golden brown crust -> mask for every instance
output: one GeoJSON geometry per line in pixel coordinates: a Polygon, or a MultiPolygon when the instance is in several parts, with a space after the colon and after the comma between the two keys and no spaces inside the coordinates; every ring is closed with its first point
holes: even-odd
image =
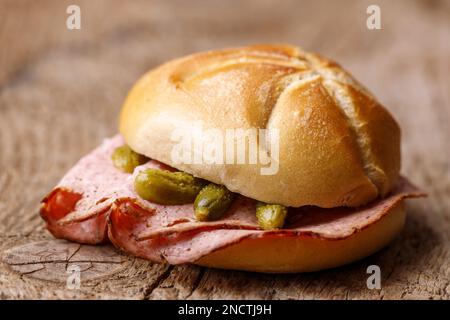
{"type": "Polygon", "coordinates": [[[128,144],[138,152],[179,169],[226,186],[231,190],[254,199],[291,206],[315,205],[321,207],[358,206],[390,191],[398,176],[400,157],[400,131],[394,119],[371,95],[337,64],[332,61],[288,45],[259,45],[247,47],[199,53],[169,62],[149,72],[140,79],[129,94],[124,104],[120,119],[120,130],[128,144]],[[225,129],[234,128],[274,128],[280,130],[280,168],[276,175],[260,175],[260,165],[215,165],[174,164],[171,158],[171,152],[176,142],[171,140],[172,134],[176,128],[190,128],[197,121],[201,121],[204,129],[213,128],[225,129]]]}
{"type": "Polygon", "coordinates": [[[198,260],[196,264],[209,267],[271,273],[312,272],[344,265],[368,256],[384,247],[394,239],[403,228],[406,214],[403,201],[390,209],[381,219],[348,237],[340,239],[331,239],[304,234],[304,235],[276,237],[248,238],[229,246],[211,253],[198,260]]]}

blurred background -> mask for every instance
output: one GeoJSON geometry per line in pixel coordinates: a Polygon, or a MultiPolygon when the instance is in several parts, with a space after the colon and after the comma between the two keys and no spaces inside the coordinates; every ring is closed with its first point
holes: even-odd
{"type": "MultiPolygon", "coordinates": [[[[216,0],[127,1],[123,0],[42,0],[38,1],[16,0],[0,0],[0,236],[43,234],[42,223],[37,214],[40,199],[80,157],[116,131],[119,110],[127,92],[141,74],[167,60],[199,51],[264,42],[291,43],[337,60],[368,88],[394,115],[402,127],[403,172],[430,193],[431,197],[415,204],[408,232],[416,237],[411,248],[432,255],[417,259],[424,270],[434,270],[430,261],[444,260],[448,276],[450,213],[449,123],[450,117],[450,0],[411,1],[347,0],[343,1],[255,0],[228,1],[216,0]],[[367,6],[377,4],[381,10],[381,30],[369,30],[366,25],[367,6]],[[81,30],[67,30],[67,7],[74,4],[81,8],[81,30]]],[[[442,277],[442,270],[437,268],[430,278],[442,277]]]]}

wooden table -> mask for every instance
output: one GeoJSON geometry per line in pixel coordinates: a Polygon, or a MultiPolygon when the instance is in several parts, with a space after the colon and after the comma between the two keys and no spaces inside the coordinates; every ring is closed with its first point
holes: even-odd
{"type": "Polygon", "coordinates": [[[61,298],[202,299],[225,298],[288,299],[330,298],[335,299],[448,299],[450,295],[450,131],[450,1],[223,1],[219,0],[207,1],[16,1],[2,0],[0,4],[0,253],[4,256],[0,268],[0,298],[61,298]],[[401,124],[403,145],[402,172],[430,193],[426,200],[411,200],[408,205],[409,215],[404,232],[391,246],[364,260],[341,268],[311,274],[271,275],[215,270],[193,266],[175,266],[159,265],[119,254],[110,247],[89,247],[55,241],[46,231],[38,214],[39,201],[79,158],[117,130],[117,116],[128,89],[142,73],[165,60],[201,50],[246,44],[257,42],[289,42],[334,58],[339,61],[369,88],[392,112],[401,124]],[[82,30],[66,30],[66,6],[76,2],[81,8],[82,30]],[[382,30],[368,30],[366,26],[366,7],[374,3],[381,7],[382,30]],[[76,262],[82,269],[81,289],[69,290],[66,286],[66,268],[76,262]],[[366,268],[372,264],[380,265],[382,275],[382,290],[368,290],[366,268]]]}

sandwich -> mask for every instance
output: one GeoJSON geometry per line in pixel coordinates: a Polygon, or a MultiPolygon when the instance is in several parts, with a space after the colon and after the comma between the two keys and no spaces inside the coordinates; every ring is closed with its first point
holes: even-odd
{"type": "Polygon", "coordinates": [[[159,263],[180,264],[188,263],[216,268],[275,273],[308,272],[341,266],[372,254],[390,243],[401,232],[406,217],[404,199],[426,195],[400,174],[400,128],[392,116],[372,94],[339,65],[331,60],[290,45],[254,45],[245,47],[197,53],[168,62],[148,72],[134,85],[124,102],[119,119],[119,132],[80,160],[42,201],[40,213],[53,237],[85,244],[111,243],[123,252],[159,263]]]}

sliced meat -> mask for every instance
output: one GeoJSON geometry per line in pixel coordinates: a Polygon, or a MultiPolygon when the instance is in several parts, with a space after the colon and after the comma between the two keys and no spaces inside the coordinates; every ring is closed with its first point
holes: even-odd
{"type": "Polygon", "coordinates": [[[88,216],[84,220],[80,220],[73,223],[65,224],[60,223],[64,217],[75,211],[76,205],[82,198],[82,194],[58,187],[43,200],[43,204],[41,208],[41,215],[47,223],[48,230],[57,238],[62,238],[80,243],[95,244],[101,243],[107,241],[107,233],[106,224],[110,208],[110,206],[98,209],[94,211],[88,216]]]}
{"type": "Polygon", "coordinates": [[[47,223],[47,228],[55,237],[83,243],[94,244],[110,241],[117,247],[134,255],[159,262],[167,261],[172,264],[193,262],[207,254],[250,237],[283,236],[292,236],[307,235],[332,239],[345,238],[375,222],[379,219],[404,198],[422,196],[421,192],[404,178],[400,178],[397,186],[386,199],[375,201],[361,208],[341,208],[325,209],[314,207],[303,207],[290,210],[285,227],[281,230],[265,231],[259,229],[255,215],[255,201],[241,196],[237,197],[231,208],[221,220],[212,222],[198,222],[193,218],[193,204],[169,206],[158,205],[139,198],[134,191],[133,186],[134,175],[146,168],[171,169],[165,165],[153,160],[135,169],[133,174],[124,173],[114,167],[111,161],[111,155],[114,149],[125,142],[119,135],[105,141],[102,145],[78,162],[63,178],[52,192],[42,202],[41,215],[47,223]]]}

